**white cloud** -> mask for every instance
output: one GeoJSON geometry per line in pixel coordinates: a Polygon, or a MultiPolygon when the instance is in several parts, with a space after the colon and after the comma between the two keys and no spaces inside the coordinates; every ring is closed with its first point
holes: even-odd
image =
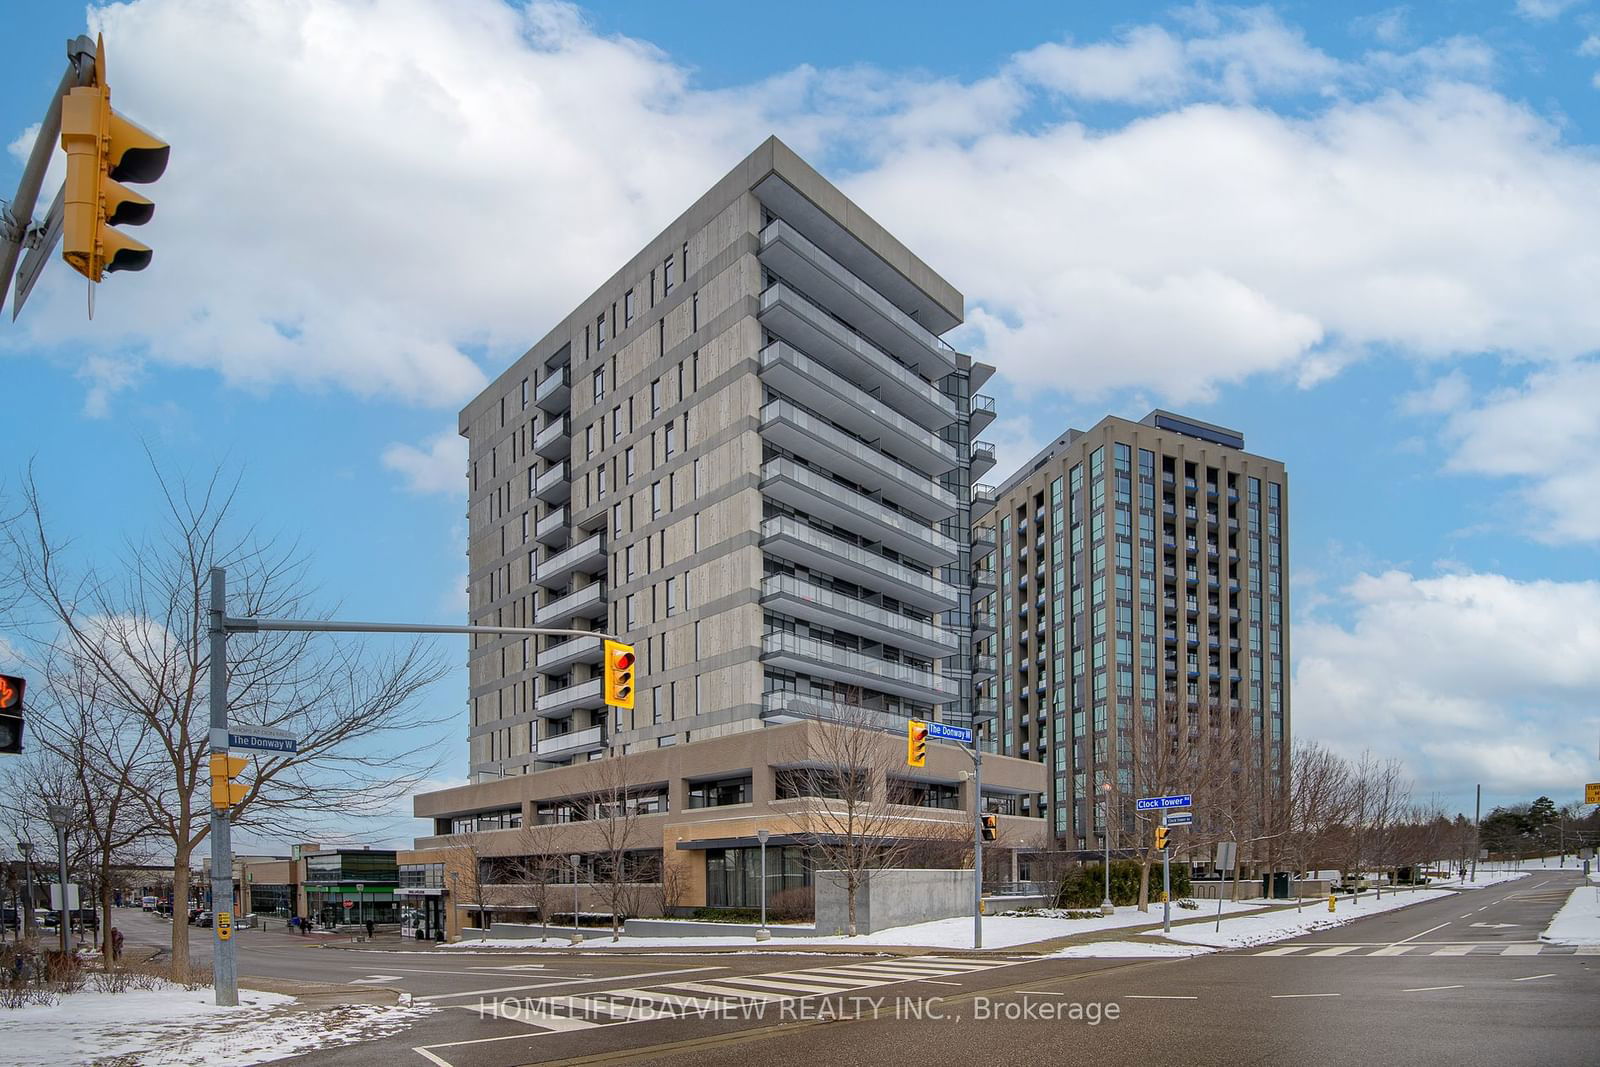
{"type": "Polygon", "coordinates": [[[87,384],[83,409],[84,415],[89,418],[99,419],[109,416],[111,398],[117,393],[132,387],[139,379],[142,369],[142,362],[136,359],[105,355],[90,355],[76,373],[77,378],[87,384]]]}
{"type": "Polygon", "coordinates": [[[1458,411],[1469,402],[1471,395],[1471,385],[1465,375],[1458,371],[1453,371],[1435,380],[1427,388],[1407,394],[1401,398],[1401,410],[1409,414],[1428,415],[1450,414],[1458,411]]]}
{"type": "Polygon", "coordinates": [[[464,479],[467,468],[468,452],[465,439],[453,430],[447,430],[428,439],[422,448],[403,443],[392,443],[384,451],[381,458],[384,466],[401,474],[410,490],[422,493],[438,492],[458,495],[464,498],[466,490],[464,479]]]}
{"type": "Polygon", "coordinates": [[[1584,773],[1597,726],[1592,694],[1600,690],[1600,582],[1521,582],[1496,574],[1450,574],[1428,579],[1393,571],[1360,577],[1343,591],[1354,612],[1348,625],[1311,617],[1300,619],[1295,633],[1294,724],[1296,735],[1318,738],[1352,755],[1365,748],[1403,758],[1422,792],[1462,793],[1481,780],[1488,792],[1567,794],[1584,773]]]}
{"type": "Polygon", "coordinates": [[[1517,526],[1540,539],[1556,543],[1600,542],[1600,360],[1589,360],[1531,374],[1520,387],[1493,392],[1475,406],[1456,412],[1446,424],[1445,437],[1455,446],[1447,469],[1523,480],[1520,497],[1529,507],[1516,513],[1517,526]]]}
{"type": "Polygon", "coordinates": [[[981,481],[998,485],[1017,471],[1043,448],[1046,442],[1036,431],[1031,418],[1024,415],[999,418],[979,436],[996,445],[996,466],[981,481]]]}
{"type": "Polygon", "coordinates": [[[1535,21],[1546,21],[1558,18],[1568,10],[1583,2],[1583,0],[1516,0],[1515,10],[1520,16],[1535,21]]]}
{"type": "Polygon", "coordinates": [[[1172,403],[1208,398],[1222,384],[1271,373],[1310,387],[1378,348],[1437,360],[1485,350],[1556,361],[1600,348],[1600,311],[1587,286],[1600,264],[1600,160],[1563,143],[1557,125],[1473,81],[1493,60],[1482,43],[1460,38],[1338,63],[1267,9],[1187,7],[1172,24],[1135,26],[1108,40],[1038,45],[971,83],[866,68],[782,71],[750,84],[701,91],[683,65],[645,42],[597,35],[574,7],[543,1],[519,9],[496,0],[144,1],[92,10],[107,32],[119,107],[174,142],[170,173],[153,188],[152,268],[104,285],[98,319],[85,325],[76,276],[52,270],[30,305],[23,342],[104,351],[136,345],[147,363],[213,367],[235,384],[339,389],[445,407],[459,404],[487,380],[469,352],[486,351],[491,370],[521,351],[770,131],[821,165],[852,158],[856,173],[836,175],[867,209],[967,292],[978,339],[1011,381],[1060,381],[1082,399],[1133,386],[1172,403]],[[1156,111],[1100,130],[1061,117],[1075,99],[1130,101],[1156,111]],[[1292,115],[1256,102],[1279,93],[1302,94],[1292,115]]]}
{"type": "Polygon", "coordinates": [[[1398,44],[1406,38],[1409,9],[1405,6],[1400,6],[1368,15],[1359,16],[1351,21],[1352,32],[1369,35],[1384,44],[1398,44]]]}

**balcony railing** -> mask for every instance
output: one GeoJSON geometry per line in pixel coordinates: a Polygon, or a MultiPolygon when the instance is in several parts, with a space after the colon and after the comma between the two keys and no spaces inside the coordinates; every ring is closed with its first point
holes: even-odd
{"type": "Polygon", "coordinates": [[[597,533],[539,562],[537,570],[539,583],[547,587],[558,587],[566,584],[573,573],[604,573],[607,559],[604,547],[604,534],[597,533]]]}
{"type": "Polygon", "coordinates": [[[790,633],[775,632],[763,635],[763,658],[786,664],[789,669],[853,683],[860,683],[887,692],[938,703],[951,699],[959,693],[955,680],[925,669],[838,647],[828,643],[790,633]]]}
{"type": "Polygon", "coordinates": [[[558,369],[548,374],[537,386],[535,392],[535,404],[543,410],[553,412],[563,411],[567,406],[570,398],[570,389],[571,375],[569,366],[564,365],[558,369]]]}
{"type": "Polygon", "coordinates": [[[585,729],[575,730],[560,734],[549,735],[539,738],[537,745],[537,756],[548,757],[562,758],[582,752],[598,751],[606,746],[605,728],[600,725],[585,729]]]}
{"type": "Polygon", "coordinates": [[[858,484],[870,487],[885,499],[932,519],[942,519],[953,515],[958,507],[955,495],[924,474],[862,442],[784,399],[773,399],[760,410],[762,433],[790,452],[823,463],[858,484]]]}
{"type": "Polygon", "coordinates": [[[565,717],[575,710],[596,709],[604,706],[601,680],[597,678],[558,689],[545,691],[535,698],[535,713],[541,717],[552,718],[565,717]]]}
{"type": "Polygon", "coordinates": [[[763,695],[762,718],[768,722],[781,723],[808,720],[815,720],[876,727],[897,733],[904,732],[909,717],[893,711],[869,708],[843,701],[834,701],[790,691],[770,691],[763,695]]]}
{"type": "Polygon", "coordinates": [[[547,423],[536,435],[534,442],[534,451],[544,459],[553,459],[565,457],[570,451],[571,430],[569,416],[563,415],[547,423]]]}
{"type": "Polygon", "coordinates": [[[573,637],[537,653],[536,666],[541,673],[563,673],[576,663],[600,663],[603,653],[602,639],[598,637],[573,637]]]}
{"type": "Polygon", "coordinates": [[[820,567],[868,588],[889,591],[897,598],[920,607],[941,610],[955,606],[958,600],[954,587],[938,578],[814,528],[795,518],[773,515],[762,522],[763,547],[776,556],[812,567],[820,567]]]}
{"type": "Polygon", "coordinates": [[[762,599],[776,601],[775,606],[784,613],[827,625],[831,628],[864,635],[874,640],[901,647],[936,658],[952,654],[957,646],[956,634],[932,623],[913,618],[789,575],[768,575],[762,581],[762,599]]]}
{"type": "Polygon", "coordinates": [[[570,536],[568,508],[561,507],[550,511],[535,524],[535,537],[541,543],[547,545],[558,545],[566,542],[570,536]]]}
{"type": "Polygon", "coordinates": [[[538,476],[536,480],[536,494],[541,500],[552,501],[565,498],[570,495],[570,468],[567,460],[556,464],[538,476]]]}
{"type": "Polygon", "coordinates": [[[909,516],[902,514],[862,493],[787,459],[778,458],[767,461],[762,468],[762,490],[767,494],[805,512],[818,515],[843,528],[852,529],[889,546],[901,554],[933,565],[952,562],[958,554],[954,540],[941,532],[909,516]]]}
{"type": "Polygon", "coordinates": [[[536,621],[539,626],[578,617],[585,618],[602,618],[606,613],[605,582],[596,582],[545,604],[536,610],[536,621]]]}

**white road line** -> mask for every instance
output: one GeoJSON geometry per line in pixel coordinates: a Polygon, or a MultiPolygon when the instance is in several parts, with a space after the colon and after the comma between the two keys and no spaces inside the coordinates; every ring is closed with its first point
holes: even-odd
{"type": "Polygon", "coordinates": [[[1515,956],[1538,955],[1543,946],[1531,944],[1512,944],[1504,947],[1500,955],[1515,956]]]}
{"type": "Polygon", "coordinates": [[[1405,944],[1409,942],[1450,925],[1449,920],[1434,927],[1396,942],[1394,944],[1405,944]]]}
{"type": "Polygon", "coordinates": [[[1396,944],[1380,948],[1368,954],[1370,956],[1394,956],[1403,955],[1421,946],[1397,943],[1396,944]]]}
{"type": "Polygon", "coordinates": [[[1019,995],[1052,996],[1065,996],[1069,994],[1064,992],[1054,991],[1022,990],[1015,991],[1019,995]]]}
{"type": "Polygon", "coordinates": [[[1464,988],[1464,985],[1452,985],[1432,987],[1421,987],[1402,990],[1408,992],[1438,991],[1464,988]]]}
{"type": "Polygon", "coordinates": [[[605,1024],[564,1015],[553,1014],[519,1004],[513,1000],[505,1007],[497,1006],[458,1005],[453,1007],[479,1014],[481,1018],[489,1018],[540,1027],[553,1032],[565,1032],[595,1028],[605,1024]]]}
{"type": "Polygon", "coordinates": [[[1446,945],[1437,949],[1428,955],[1435,956],[1463,956],[1469,954],[1475,946],[1471,944],[1457,944],[1453,945],[1446,945]]]}
{"type": "Polygon", "coordinates": [[[1174,1000],[1195,1000],[1200,999],[1196,996],[1188,995],[1143,995],[1127,994],[1124,999],[1174,1000]]]}
{"type": "MultiPolygon", "coordinates": [[[[797,999],[796,994],[753,989],[735,988],[704,983],[682,983],[667,988],[710,994],[726,998],[740,998],[746,1000],[783,1001],[797,999]]],[[[724,979],[720,981],[732,982],[734,979],[724,979]]]]}
{"type": "Polygon", "coordinates": [[[944,986],[950,986],[959,987],[961,983],[924,979],[922,984],[932,984],[944,986]]]}
{"type": "Polygon", "coordinates": [[[1342,996],[1341,993],[1334,992],[1334,993],[1291,994],[1271,995],[1270,999],[1294,999],[1311,998],[1334,997],[1342,996]]]}
{"type": "MultiPolygon", "coordinates": [[[[579,980],[571,979],[562,979],[557,981],[526,985],[466,991],[457,993],[440,994],[416,998],[420,1001],[429,1002],[464,997],[523,991],[535,989],[548,988],[554,985],[571,984],[579,980]]],[[[641,978],[667,976],[672,976],[716,970],[727,970],[727,966],[706,966],[708,967],[684,968],[617,976],[618,980],[627,981],[635,981],[641,978]]]]}
{"type": "Polygon", "coordinates": [[[1268,956],[1283,956],[1293,954],[1301,951],[1305,946],[1285,946],[1266,950],[1258,953],[1255,955],[1268,956]]]}
{"type": "Polygon", "coordinates": [[[837,986],[770,979],[762,976],[731,976],[723,980],[730,984],[747,985],[789,993],[800,993],[810,995],[821,993],[835,993],[844,991],[837,986]]]}
{"type": "Polygon", "coordinates": [[[1338,946],[1333,948],[1320,949],[1309,954],[1309,955],[1318,957],[1333,956],[1339,956],[1354,951],[1355,946],[1338,946]]]}
{"type": "Polygon", "coordinates": [[[1518,982],[1522,982],[1540,979],[1544,978],[1553,977],[1554,973],[1550,973],[1513,979],[1511,980],[1518,982]]]}
{"type": "Polygon", "coordinates": [[[1459,917],[1462,919],[1466,919],[1471,917],[1472,913],[1468,913],[1459,917]]]}

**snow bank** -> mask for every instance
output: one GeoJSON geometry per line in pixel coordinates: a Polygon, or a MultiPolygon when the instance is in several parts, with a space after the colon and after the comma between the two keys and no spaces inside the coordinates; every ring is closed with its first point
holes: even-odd
{"type": "MultiPolygon", "coordinates": [[[[1004,948],[1095,931],[1143,926],[1162,921],[1158,903],[1146,914],[1131,906],[1118,908],[1114,915],[1072,920],[1051,915],[986,915],[983,924],[984,948],[1004,948]]],[[[956,917],[884,930],[851,938],[842,936],[786,937],[763,943],[771,948],[888,946],[968,949],[972,947],[972,917],[956,917]]],[[[705,936],[659,937],[625,936],[614,942],[607,931],[595,931],[578,948],[585,950],[670,948],[747,947],[757,943],[751,936],[705,936]]],[[[466,940],[440,947],[467,951],[481,948],[526,949],[544,947],[569,948],[563,937],[541,943],[538,939],[506,939],[466,940]]],[[[1224,901],[1225,915],[1257,910],[1261,903],[1224,901]]],[[[1191,917],[1197,913],[1174,908],[1174,918],[1191,917]]]]}
{"type": "Polygon", "coordinates": [[[1540,937],[1541,942],[1563,945],[1600,945],[1600,884],[1576,888],[1540,937]]]}
{"type": "Polygon", "coordinates": [[[147,1067],[187,1067],[201,1063],[214,1067],[259,1063],[394,1034],[433,1008],[344,1005],[309,1011],[291,1009],[293,996],[241,989],[237,1008],[217,1007],[212,989],[189,990],[169,983],[160,989],[112,994],[86,991],[60,996],[57,1003],[0,1011],[0,1046],[8,1049],[4,1061],[24,1067],[55,1067],[117,1059],[147,1067]]]}
{"type": "MultiPolygon", "coordinates": [[[[1225,918],[1220,931],[1215,931],[1211,923],[1175,927],[1167,937],[1174,941],[1224,948],[1243,947],[1271,942],[1307,933],[1339,926],[1380,913],[1453,895],[1451,891],[1432,889],[1387,891],[1381,900],[1365,896],[1358,905],[1341,898],[1336,914],[1327,913],[1324,904],[1313,906],[1309,903],[1304,911],[1280,911],[1265,915],[1225,918]]],[[[1160,931],[1153,931],[1153,936],[1160,936],[1160,931]]]]}

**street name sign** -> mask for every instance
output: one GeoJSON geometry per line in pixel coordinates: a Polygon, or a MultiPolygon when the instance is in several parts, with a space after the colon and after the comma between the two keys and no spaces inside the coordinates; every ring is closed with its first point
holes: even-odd
{"type": "Polygon", "coordinates": [[[956,741],[968,744],[973,743],[973,733],[970,729],[956,726],[947,725],[943,723],[930,721],[926,724],[929,736],[933,738],[956,741]]]}
{"type": "Polygon", "coordinates": [[[1164,812],[1162,818],[1163,825],[1169,827],[1192,825],[1193,820],[1193,814],[1188,812],[1164,812]]]}
{"type": "Polygon", "coordinates": [[[1138,799],[1136,803],[1136,809],[1140,811],[1155,810],[1162,810],[1170,808],[1192,807],[1192,795],[1184,794],[1138,799]]]}
{"type": "Polygon", "coordinates": [[[228,727],[227,736],[228,748],[281,753],[296,753],[298,740],[292,733],[274,728],[252,726],[228,727]]]}
{"type": "Polygon", "coordinates": [[[1216,847],[1215,866],[1220,871],[1230,870],[1234,867],[1237,851],[1237,842],[1219,842],[1216,847]]]}

